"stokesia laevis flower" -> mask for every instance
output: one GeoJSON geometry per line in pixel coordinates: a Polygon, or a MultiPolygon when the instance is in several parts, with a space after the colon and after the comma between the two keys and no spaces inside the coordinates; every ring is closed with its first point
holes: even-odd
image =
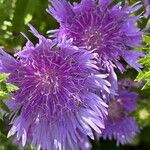
{"type": "Polygon", "coordinates": [[[11,122],[12,127],[8,134],[8,137],[12,135],[16,134],[17,140],[22,141],[23,147],[27,141],[31,142],[32,146],[36,146],[40,149],[46,150],[60,149],[62,150],[85,149],[84,142],[87,149],[88,147],[88,140],[87,136],[94,139],[93,131],[96,131],[99,135],[104,127],[104,119],[107,114],[107,106],[100,97],[95,94],[95,90],[100,89],[105,90],[109,92],[109,88],[110,84],[105,80],[106,75],[98,73],[96,64],[97,54],[81,49],[71,45],[71,40],[67,40],[60,43],[55,43],[49,39],[47,39],[41,35],[30,25],[31,32],[39,39],[39,43],[34,46],[32,42],[24,35],[29,40],[23,50],[15,54],[16,60],[1,49],[0,52],[0,72],[10,73],[8,81],[19,87],[19,90],[12,94],[12,100],[6,102],[12,112],[15,114],[11,122]]]}
{"type": "Polygon", "coordinates": [[[146,18],[150,17],[150,0],[143,0],[144,5],[145,9],[145,16],[146,18]]]}
{"type": "Polygon", "coordinates": [[[123,7],[121,3],[119,3],[113,6],[110,5],[113,0],[98,0],[96,3],[96,0],[82,0],[79,4],[75,3],[72,5],[65,0],[49,0],[51,4],[47,10],[60,24],[60,27],[53,36],[58,38],[58,40],[61,40],[61,37],[64,36],[68,38],[73,38],[73,43],[77,46],[83,47],[91,51],[96,51],[99,55],[99,67],[101,70],[108,71],[112,70],[112,66],[114,69],[114,64],[120,71],[124,71],[124,67],[122,63],[121,58],[123,58],[128,64],[134,68],[139,71],[141,66],[137,61],[142,55],[142,53],[131,49],[133,47],[138,46],[142,40],[142,33],[136,26],[136,22],[141,16],[133,16],[132,13],[137,10],[142,6],[138,4],[132,6],[128,6],[127,2],[123,7]]]}
{"type": "Polygon", "coordinates": [[[130,113],[134,111],[137,107],[137,105],[136,101],[138,97],[137,93],[133,92],[132,92],[128,89],[129,90],[125,89],[127,87],[122,87],[124,86],[120,87],[118,94],[118,96],[112,97],[110,101],[108,103],[108,117],[106,121],[105,122],[105,128],[102,133],[102,137],[105,139],[109,138],[107,139],[111,140],[114,139],[117,141],[117,145],[122,144],[130,143],[135,135],[139,132],[139,128],[134,118],[135,117],[130,116],[130,113]]]}

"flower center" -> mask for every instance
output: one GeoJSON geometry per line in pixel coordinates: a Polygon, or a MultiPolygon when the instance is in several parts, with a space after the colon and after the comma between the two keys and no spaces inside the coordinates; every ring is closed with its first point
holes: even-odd
{"type": "Polygon", "coordinates": [[[85,30],[84,35],[82,39],[84,43],[84,45],[85,45],[87,49],[91,50],[98,49],[102,44],[104,40],[104,39],[100,30],[100,29],[97,28],[99,27],[92,28],[94,27],[89,27],[89,28],[85,30]]]}
{"type": "Polygon", "coordinates": [[[33,74],[37,77],[36,78],[39,85],[40,83],[40,85],[43,89],[42,93],[45,94],[50,93],[48,92],[52,92],[53,94],[57,92],[58,86],[58,76],[56,71],[52,70],[44,70],[44,68],[42,72],[40,72],[38,71],[33,74]]]}
{"type": "Polygon", "coordinates": [[[111,100],[109,104],[108,111],[108,115],[109,119],[113,122],[122,117],[125,115],[124,112],[124,108],[123,107],[120,99],[116,100],[111,100]]]}

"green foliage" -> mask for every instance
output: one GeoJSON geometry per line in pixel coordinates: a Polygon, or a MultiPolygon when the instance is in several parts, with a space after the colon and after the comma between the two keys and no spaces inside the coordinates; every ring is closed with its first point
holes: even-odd
{"type": "Polygon", "coordinates": [[[146,99],[148,100],[139,101],[139,104],[137,110],[133,113],[136,119],[141,127],[144,127],[150,124],[150,98],[146,99]]]}
{"type": "Polygon", "coordinates": [[[5,127],[6,127],[5,124],[5,113],[3,112],[9,112],[9,108],[7,106],[4,102],[4,100],[6,100],[7,98],[7,100],[11,99],[11,95],[9,94],[12,92],[16,92],[14,91],[18,90],[18,86],[17,88],[16,86],[6,82],[8,77],[9,77],[9,74],[7,74],[3,73],[5,74],[0,74],[0,107],[1,111],[0,116],[0,150],[2,149],[6,150],[4,149],[10,150],[11,148],[15,148],[16,150],[16,147],[14,146],[12,146],[11,141],[10,143],[7,139],[7,135],[6,137],[7,134],[5,130],[6,130],[5,127]],[[2,145],[5,144],[5,146],[2,145]],[[1,143],[2,142],[4,143],[1,143]]]}
{"type": "Polygon", "coordinates": [[[3,73],[5,74],[0,74],[0,83],[4,81],[8,78],[9,74],[3,73]]]}
{"type": "Polygon", "coordinates": [[[6,86],[4,82],[7,78],[9,75],[10,74],[0,74],[0,108],[6,111],[9,111],[8,107],[7,107],[3,101],[5,99],[9,99],[10,97],[11,96],[7,93],[7,89],[6,86]]]}
{"type": "Polygon", "coordinates": [[[143,58],[139,61],[143,66],[144,68],[138,75],[135,80],[138,81],[145,80],[146,82],[146,83],[143,87],[142,89],[149,89],[150,87],[150,54],[149,56],[150,52],[150,37],[148,36],[144,36],[144,41],[146,44],[146,48],[142,49],[147,51],[145,52],[148,52],[148,55],[143,58]]]}
{"type": "Polygon", "coordinates": [[[6,85],[7,91],[11,93],[12,92],[14,92],[19,89],[18,87],[12,84],[8,83],[6,83],[6,85]]]}
{"type": "Polygon", "coordinates": [[[19,90],[17,89],[19,88],[14,85],[10,83],[5,83],[6,79],[8,78],[9,74],[0,74],[0,108],[4,110],[9,112],[9,110],[7,106],[5,105],[4,100],[7,99],[7,100],[11,99],[10,93],[12,92],[16,92],[14,91],[19,90]]]}
{"type": "Polygon", "coordinates": [[[150,45],[150,37],[145,35],[144,38],[144,40],[149,47],[150,45]]]}
{"type": "Polygon", "coordinates": [[[56,27],[57,25],[56,21],[49,15],[47,15],[46,11],[45,11],[48,5],[48,0],[0,0],[0,47],[4,47],[8,52],[13,53],[13,49],[21,49],[25,41],[24,37],[20,34],[20,32],[24,32],[26,33],[28,29],[27,24],[30,23],[36,27],[42,34],[46,34],[46,31],[56,27]]]}

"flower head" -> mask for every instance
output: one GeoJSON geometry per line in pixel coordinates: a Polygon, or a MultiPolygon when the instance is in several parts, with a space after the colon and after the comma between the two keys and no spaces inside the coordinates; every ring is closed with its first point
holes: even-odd
{"type": "Polygon", "coordinates": [[[138,45],[142,42],[141,32],[136,26],[136,22],[140,16],[132,16],[131,14],[138,9],[142,5],[137,5],[130,7],[126,4],[123,6],[119,3],[113,6],[110,5],[113,0],[98,0],[97,4],[95,0],[83,0],[78,4],[76,3],[72,5],[65,0],[50,0],[52,6],[49,6],[47,11],[54,17],[55,17],[60,24],[60,28],[55,35],[60,40],[62,36],[66,36],[68,38],[73,38],[73,43],[77,46],[83,47],[90,51],[96,51],[99,55],[99,65],[100,69],[104,69],[110,71],[110,66],[113,66],[113,64],[122,71],[124,70],[121,59],[122,58],[132,67],[139,71],[141,66],[136,62],[142,55],[142,53],[130,49],[138,45]]]}
{"type": "Polygon", "coordinates": [[[32,142],[32,145],[44,149],[64,149],[62,150],[71,149],[79,149],[84,144],[78,144],[79,142],[83,143],[88,142],[87,137],[88,136],[93,139],[94,137],[92,129],[100,134],[103,127],[104,129],[104,119],[107,113],[106,105],[100,97],[95,94],[96,89],[101,89],[109,92],[108,86],[110,86],[108,82],[104,79],[107,75],[98,74],[96,63],[96,57],[97,55],[71,45],[70,39],[61,43],[56,43],[42,36],[30,25],[31,32],[39,39],[39,43],[34,46],[32,42],[28,39],[27,43],[23,50],[15,54],[16,59],[6,54],[1,48],[0,53],[0,72],[10,73],[8,81],[19,87],[19,90],[12,94],[13,100],[6,102],[10,109],[15,115],[11,123],[12,127],[8,135],[9,136],[17,134],[17,139],[22,141],[23,147],[26,143],[26,141],[32,142]]]}
{"type": "Polygon", "coordinates": [[[150,15],[150,0],[144,0],[143,3],[144,3],[145,11],[145,16],[147,19],[150,15]]]}
{"type": "Polygon", "coordinates": [[[114,139],[117,141],[117,145],[122,144],[130,143],[131,142],[133,137],[139,132],[139,128],[135,120],[131,115],[130,117],[130,113],[135,110],[137,106],[136,102],[137,96],[137,94],[128,90],[123,89],[125,88],[120,88],[118,95],[118,96],[113,97],[108,103],[108,117],[105,122],[105,128],[102,133],[102,137],[105,139],[109,138],[107,139],[111,140],[114,139]]]}

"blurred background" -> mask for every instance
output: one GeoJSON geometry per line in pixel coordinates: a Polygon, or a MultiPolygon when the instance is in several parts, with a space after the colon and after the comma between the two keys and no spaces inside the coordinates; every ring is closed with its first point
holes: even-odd
{"type": "MultiPolygon", "coordinates": [[[[20,50],[26,41],[23,37],[20,32],[24,32],[34,43],[37,39],[31,35],[28,31],[28,23],[32,24],[40,33],[46,36],[46,32],[51,29],[55,29],[59,26],[57,22],[45,11],[48,5],[48,0],[0,0],[0,47],[4,48],[8,53],[12,54],[16,51],[20,50]]],[[[139,105],[138,109],[131,115],[135,116],[141,128],[141,133],[134,138],[132,143],[124,146],[117,146],[115,141],[105,141],[101,139],[100,141],[91,141],[93,146],[93,150],[150,150],[150,94],[149,90],[145,90],[141,91],[140,89],[132,89],[138,92],[140,96],[139,105]]],[[[7,139],[7,133],[9,128],[8,124],[7,119],[3,119],[4,118],[0,117],[0,150],[19,150],[23,149],[21,146],[16,145],[14,139],[7,139]]],[[[148,11],[148,5],[145,5],[143,0],[141,0],[143,7],[137,11],[135,15],[142,13],[142,18],[137,24],[139,28],[143,29],[147,32],[149,32],[145,27],[150,26],[148,13],[150,12],[150,8],[148,11]]],[[[125,77],[129,77],[135,79],[137,74],[134,70],[130,70],[124,74],[119,76],[120,78],[125,77]]],[[[131,5],[137,2],[137,0],[127,0],[131,5]]],[[[26,150],[31,150],[30,145],[24,149],[26,150]]],[[[79,2],[79,0],[70,0],[70,2],[79,2]]],[[[122,0],[114,0],[114,4],[119,2],[122,0]]]]}

